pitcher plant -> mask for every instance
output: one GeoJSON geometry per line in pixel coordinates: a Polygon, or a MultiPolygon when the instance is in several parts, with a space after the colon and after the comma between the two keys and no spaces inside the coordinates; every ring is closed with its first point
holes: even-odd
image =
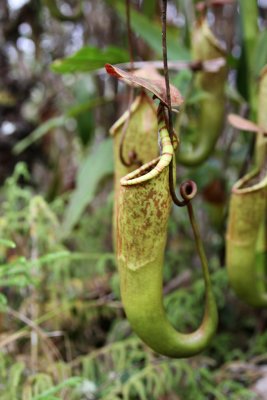
{"type": "MultiPolygon", "coordinates": [[[[207,263],[204,257],[202,267],[205,284],[205,311],[201,325],[196,331],[188,334],[177,332],[168,320],[163,304],[163,298],[162,294],[164,254],[167,234],[167,227],[172,201],[169,188],[169,166],[174,157],[174,148],[177,143],[172,144],[167,127],[163,101],[161,101],[158,110],[158,124],[161,148],[161,156],[145,164],[121,179],[121,184],[117,214],[117,258],[120,276],[120,283],[122,300],[127,317],[133,329],[142,340],[156,352],[171,357],[190,357],[200,352],[208,345],[216,330],[218,320],[216,303],[213,295],[207,263]]],[[[181,192],[187,201],[195,195],[194,190],[188,185],[183,185],[181,192]]]]}
{"type": "Polygon", "coordinates": [[[115,189],[114,198],[113,221],[113,237],[116,238],[116,231],[117,209],[118,197],[120,186],[120,179],[124,176],[136,169],[136,163],[143,164],[155,158],[159,155],[157,140],[157,122],[156,109],[154,104],[150,97],[143,91],[135,99],[128,110],[120,117],[110,129],[110,133],[113,138],[113,148],[115,167],[114,183],[115,189]],[[123,160],[121,156],[120,149],[123,153],[123,160]]]}
{"type": "MultiPolygon", "coordinates": [[[[225,84],[227,76],[226,60],[218,70],[212,71],[203,70],[196,73],[195,80],[195,87],[200,90],[205,92],[204,97],[198,102],[195,142],[190,152],[185,152],[182,146],[177,156],[178,162],[186,166],[196,166],[202,163],[211,155],[213,151],[219,136],[223,128],[223,124],[225,111],[225,84]]],[[[209,60],[221,58],[226,59],[226,52],[219,41],[212,32],[209,27],[206,18],[201,18],[196,24],[193,30],[192,39],[192,53],[194,60],[203,62],[209,60]]]]}
{"type": "Polygon", "coordinates": [[[237,181],[232,190],[227,233],[227,241],[226,262],[230,283],[238,296],[249,305],[259,307],[267,305],[267,292],[266,277],[267,255],[267,134],[267,66],[261,71],[259,86],[258,113],[258,126],[250,122],[232,117],[233,124],[242,127],[247,130],[254,131],[257,136],[255,150],[255,168],[238,181],[237,181]]]}

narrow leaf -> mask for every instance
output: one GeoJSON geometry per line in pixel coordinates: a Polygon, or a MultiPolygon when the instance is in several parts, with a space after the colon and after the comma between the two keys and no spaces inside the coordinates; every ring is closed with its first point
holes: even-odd
{"type": "Polygon", "coordinates": [[[151,0],[149,1],[144,1],[142,5],[142,10],[146,17],[151,18],[152,18],[155,13],[157,0],[151,0]]]}
{"type": "Polygon", "coordinates": [[[129,57],[128,53],[124,50],[117,47],[111,46],[107,47],[104,49],[93,47],[86,46],[84,47],[74,54],[67,58],[54,61],[51,66],[52,71],[58,73],[88,72],[90,72],[102,68],[107,61],[111,63],[119,63],[127,61],[129,57]]]}
{"type": "Polygon", "coordinates": [[[81,165],[78,172],[77,183],[77,188],[73,193],[66,211],[63,224],[63,237],[68,234],[78,221],[86,207],[93,199],[101,180],[105,177],[113,173],[113,158],[112,143],[111,139],[108,139],[99,144],[99,146],[92,152],[90,152],[88,156],[81,165]]]}
{"type": "MultiPolygon", "coordinates": [[[[142,14],[131,8],[131,25],[132,29],[136,32],[136,34],[141,36],[146,42],[158,55],[162,56],[162,46],[161,48],[162,39],[161,24],[154,21],[142,14]]],[[[174,31],[167,28],[167,36],[168,58],[171,60],[175,60],[180,59],[189,60],[190,56],[189,52],[179,41],[179,33],[178,29],[174,31]]],[[[126,22],[125,0],[106,0],[117,12],[121,19],[126,22]]],[[[113,63],[111,60],[107,60],[108,62],[113,63]]]]}
{"type": "Polygon", "coordinates": [[[74,388],[81,384],[82,380],[82,378],[80,377],[71,377],[61,383],[46,390],[42,393],[41,394],[37,394],[33,399],[34,400],[42,400],[51,399],[54,397],[51,397],[59,391],[67,387],[72,388],[74,388]]]}
{"type": "Polygon", "coordinates": [[[5,239],[0,239],[0,245],[4,245],[3,246],[11,248],[15,248],[16,247],[16,243],[13,242],[13,241],[5,239]]]}
{"type": "Polygon", "coordinates": [[[36,141],[43,137],[46,134],[52,129],[59,127],[64,125],[66,120],[65,116],[58,116],[60,117],[55,117],[48,120],[40,125],[28,136],[16,144],[13,149],[14,154],[19,154],[36,141]]]}
{"type": "Polygon", "coordinates": [[[0,312],[2,312],[5,308],[7,305],[8,304],[7,299],[1,292],[0,294],[0,312]]]}
{"type": "Polygon", "coordinates": [[[25,138],[16,144],[13,149],[14,154],[19,154],[35,142],[51,131],[53,129],[58,128],[64,126],[68,118],[75,118],[84,113],[96,107],[100,106],[109,102],[113,100],[113,97],[107,98],[97,97],[84,102],[77,104],[73,106],[69,109],[63,115],[56,117],[50,119],[41,124],[34,130],[25,138]]]}
{"type": "Polygon", "coordinates": [[[266,29],[259,34],[254,54],[254,60],[253,67],[254,65],[254,70],[253,72],[255,77],[259,76],[261,70],[267,62],[267,29],[266,29]]]}
{"type": "Polygon", "coordinates": [[[83,114],[96,107],[104,105],[110,102],[114,101],[114,97],[111,96],[106,98],[102,97],[93,98],[87,101],[84,101],[77,104],[73,106],[67,111],[66,111],[65,115],[71,118],[71,117],[75,118],[80,115],[83,114]]]}

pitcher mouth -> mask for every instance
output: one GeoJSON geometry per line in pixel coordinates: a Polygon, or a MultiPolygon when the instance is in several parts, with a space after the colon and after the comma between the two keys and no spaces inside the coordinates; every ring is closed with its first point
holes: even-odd
{"type": "MultiPolygon", "coordinates": [[[[160,157],[157,157],[157,158],[143,165],[139,168],[132,172],[121,178],[120,182],[122,186],[128,186],[137,183],[142,183],[135,180],[141,177],[143,177],[154,169],[154,168],[158,163],[160,159],[160,157]]],[[[147,180],[145,179],[144,179],[143,182],[147,180]]],[[[146,179],[149,180],[150,178],[146,179]]]]}
{"type": "Polygon", "coordinates": [[[233,187],[232,192],[236,194],[244,194],[254,192],[258,190],[260,190],[267,186],[267,162],[265,166],[261,171],[255,169],[255,170],[247,174],[242,178],[237,181],[233,187]]]}

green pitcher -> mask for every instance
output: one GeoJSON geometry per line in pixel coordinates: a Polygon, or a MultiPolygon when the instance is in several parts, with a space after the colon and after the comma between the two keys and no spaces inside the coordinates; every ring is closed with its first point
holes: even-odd
{"type": "Polygon", "coordinates": [[[169,189],[169,165],[173,157],[173,148],[164,121],[161,120],[159,126],[162,150],[161,156],[146,164],[121,179],[121,183],[117,221],[118,228],[117,243],[117,254],[120,277],[120,283],[122,300],[127,317],[133,329],[144,342],[158,353],[171,357],[190,357],[200,352],[208,345],[216,330],[217,324],[217,310],[211,287],[208,269],[202,266],[204,276],[206,293],[205,298],[205,311],[201,325],[195,332],[187,334],[177,332],[168,320],[163,305],[162,287],[164,255],[167,233],[167,226],[172,202],[169,189]]]}
{"type": "Polygon", "coordinates": [[[259,87],[258,118],[258,123],[262,130],[261,132],[257,133],[257,139],[255,149],[255,158],[256,166],[254,170],[246,175],[235,184],[232,190],[229,215],[227,234],[226,262],[230,284],[241,299],[250,305],[258,307],[267,306],[267,286],[266,282],[267,252],[267,142],[267,138],[264,134],[267,130],[267,67],[265,67],[261,73],[259,87]]]}
{"type": "Polygon", "coordinates": [[[123,146],[122,150],[124,159],[128,161],[130,157],[134,154],[140,163],[144,164],[153,159],[159,155],[157,133],[157,118],[155,105],[149,96],[144,91],[141,94],[137,96],[131,106],[129,112],[128,109],[110,129],[110,133],[113,138],[113,147],[115,167],[114,181],[115,191],[114,198],[113,221],[113,232],[114,244],[115,246],[117,211],[118,197],[120,186],[120,179],[135,169],[136,169],[136,164],[124,165],[120,157],[120,147],[123,133],[126,128],[124,139],[122,145],[123,146]]]}
{"type": "MultiPolygon", "coordinates": [[[[197,129],[196,134],[195,143],[191,151],[183,152],[183,145],[177,155],[177,162],[187,166],[196,166],[204,162],[210,155],[213,151],[219,136],[223,128],[223,124],[225,112],[225,98],[224,89],[227,76],[227,68],[225,64],[216,72],[201,71],[196,73],[195,84],[196,88],[205,91],[205,96],[199,101],[197,113],[198,112],[196,124],[197,129]]],[[[211,31],[205,18],[201,18],[194,28],[192,38],[192,45],[193,59],[201,61],[205,61],[220,58],[226,58],[226,52],[220,43],[211,31]]]]}

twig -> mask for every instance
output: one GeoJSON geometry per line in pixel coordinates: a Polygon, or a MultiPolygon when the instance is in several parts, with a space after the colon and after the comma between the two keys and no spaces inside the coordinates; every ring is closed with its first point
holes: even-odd
{"type": "MultiPolygon", "coordinates": [[[[7,309],[7,313],[13,317],[21,321],[27,325],[41,337],[47,345],[47,346],[57,359],[62,359],[62,358],[58,350],[54,344],[50,341],[45,333],[38,325],[23,314],[16,311],[8,307],[7,309]]],[[[48,351],[48,355],[50,356],[50,354],[48,351]]],[[[52,357],[50,357],[51,359],[52,361],[52,357]]]]}
{"type": "MultiPolygon", "coordinates": [[[[43,315],[34,321],[31,320],[24,316],[22,317],[27,318],[27,322],[19,318],[22,321],[27,324],[27,325],[18,331],[12,334],[0,341],[0,349],[1,349],[13,342],[19,339],[23,338],[29,334],[28,330],[31,328],[34,329],[37,327],[41,333],[47,339],[46,335],[38,325],[52,318],[53,318],[59,314],[64,314],[65,311],[72,307],[76,303],[74,301],[69,303],[64,307],[63,305],[61,308],[57,307],[56,309],[49,312],[43,315]]],[[[104,306],[117,309],[122,309],[122,304],[118,301],[110,301],[110,299],[107,295],[103,297],[92,301],[86,304],[87,309],[95,307],[102,307],[104,306]]],[[[19,316],[23,316],[12,309],[12,313],[17,313],[16,318],[19,316]]],[[[8,313],[10,313],[10,309],[8,309],[8,313]]]]}
{"type": "Polygon", "coordinates": [[[25,330],[21,330],[19,331],[14,333],[10,335],[9,335],[0,341],[0,349],[5,348],[3,347],[7,346],[13,342],[18,340],[19,339],[26,337],[30,333],[25,330]]]}

